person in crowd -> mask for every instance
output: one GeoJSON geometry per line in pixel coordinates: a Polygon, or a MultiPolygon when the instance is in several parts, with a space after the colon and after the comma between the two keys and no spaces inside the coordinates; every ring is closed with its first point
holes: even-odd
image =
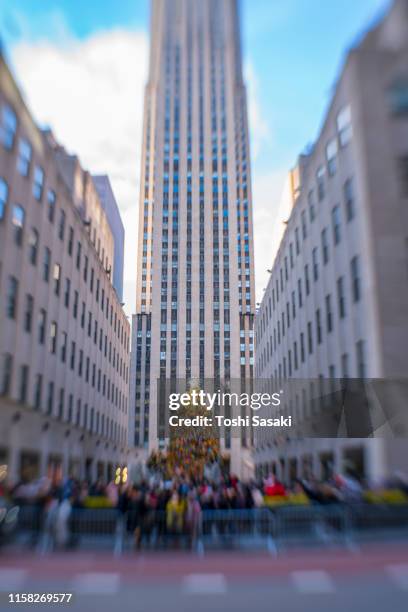
{"type": "Polygon", "coordinates": [[[184,519],[186,507],[185,500],[184,498],[180,496],[177,490],[174,490],[169,500],[166,505],[166,524],[168,532],[175,535],[179,535],[182,533],[184,525],[184,519]]]}

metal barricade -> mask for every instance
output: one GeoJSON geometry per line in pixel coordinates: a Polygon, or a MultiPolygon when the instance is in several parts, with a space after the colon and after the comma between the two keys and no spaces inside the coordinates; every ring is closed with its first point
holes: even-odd
{"type": "Polygon", "coordinates": [[[141,515],[131,510],[124,514],[121,519],[120,533],[121,543],[118,538],[115,548],[116,555],[121,553],[119,552],[134,550],[140,548],[154,550],[174,549],[183,550],[196,550],[198,536],[201,532],[201,520],[199,515],[195,524],[191,524],[187,521],[186,516],[183,516],[179,526],[173,526],[168,525],[166,510],[151,510],[141,515]]]}
{"type": "Polygon", "coordinates": [[[350,507],[350,511],[352,528],[356,538],[361,541],[376,539],[408,537],[408,504],[358,504],[350,507]]]}
{"type": "Polygon", "coordinates": [[[276,551],[274,536],[275,528],[273,515],[265,508],[251,509],[209,510],[202,512],[200,534],[197,543],[197,551],[202,554],[205,548],[266,548],[274,555],[276,551]]]}
{"type": "Polygon", "coordinates": [[[353,549],[359,541],[385,538],[408,537],[408,505],[362,504],[351,505],[341,504],[297,506],[282,506],[271,508],[214,510],[206,510],[199,513],[192,524],[184,517],[181,525],[173,526],[169,524],[164,510],[139,514],[131,511],[123,513],[114,508],[84,509],[55,504],[45,509],[40,506],[24,505],[19,509],[17,539],[21,545],[35,547],[41,554],[55,549],[78,548],[93,550],[103,549],[113,551],[116,556],[139,547],[152,550],[173,548],[191,550],[203,555],[206,549],[266,549],[274,555],[291,547],[330,546],[344,546],[353,549]]]}
{"type": "Polygon", "coordinates": [[[348,508],[342,505],[332,504],[334,505],[320,506],[315,505],[307,506],[283,506],[270,511],[275,515],[276,527],[275,538],[278,551],[293,546],[333,545],[352,546],[352,532],[348,508]]]}
{"type": "Polygon", "coordinates": [[[38,544],[40,536],[43,530],[44,518],[44,512],[41,505],[28,504],[24,504],[19,507],[16,535],[16,540],[20,545],[32,547],[36,547],[38,544]]]}
{"type": "Polygon", "coordinates": [[[70,546],[85,548],[89,547],[96,548],[107,548],[112,550],[120,523],[120,516],[117,510],[112,508],[88,509],[84,508],[73,508],[68,520],[68,527],[70,535],[70,546]]]}

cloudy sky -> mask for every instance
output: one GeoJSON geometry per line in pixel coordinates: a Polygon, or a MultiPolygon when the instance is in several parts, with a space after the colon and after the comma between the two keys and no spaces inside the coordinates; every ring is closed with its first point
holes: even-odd
{"type": "MultiPolygon", "coordinates": [[[[135,297],[136,253],[143,91],[147,70],[149,9],[148,0],[11,0],[0,0],[0,35],[5,43],[8,56],[34,116],[41,125],[49,125],[69,151],[77,153],[85,167],[93,173],[109,173],[126,229],[125,264],[125,301],[128,315],[134,311],[135,297]]],[[[316,136],[345,52],[367,25],[383,11],[390,0],[242,0],[242,21],[245,74],[248,86],[253,173],[255,252],[257,299],[261,299],[274,253],[278,245],[272,241],[287,170],[294,164],[297,156],[316,136]]]]}

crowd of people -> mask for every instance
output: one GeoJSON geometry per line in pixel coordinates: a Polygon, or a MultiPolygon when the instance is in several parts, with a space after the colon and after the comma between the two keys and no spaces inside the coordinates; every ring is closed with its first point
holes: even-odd
{"type": "MultiPolygon", "coordinates": [[[[145,477],[136,482],[129,481],[118,483],[113,480],[108,483],[99,480],[92,484],[70,477],[63,479],[42,478],[32,483],[19,483],[8,490],[3,486],[3,496],[7,496],[19,505],[31,504],[37,508],[43,526],[53,524],[58,534],[57,541],[61,546],[67,545],[69,538],[69,522],[73,510],[79,508],[115,508],[124,529],[133,534],[135,545],[139,547],[155,533],[158,538],[169,536],[196,537],[203,510],[248,509],[271,505],[274,500],[296,499],[298,503],[326,504],[362,502],[364,489],[358,478],[352,475],[334,475],[324,483],[313,478],[299,479],[287,487],[273,473],[257,481],[243,482],[233,475],[228,473],[225,465],[210,445],[205,450],[206,462],[202,463],[201,453],[199,466],[175,464],[175,454],[169,455],[170,464],[164,455],[157,453],[151,457],[145,477]]],[[[390,484],[399,489],[404,495],[408,495],[408,483],[400,476],[390,484]]],[[[179,449],[175,447],[173,452],[178,453],[179,449]]]]}

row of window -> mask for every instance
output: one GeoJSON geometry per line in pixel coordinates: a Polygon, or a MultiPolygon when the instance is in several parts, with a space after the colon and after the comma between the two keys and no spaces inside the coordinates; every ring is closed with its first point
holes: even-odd
{"type": "MultiPolygon", "coordinates": [[[[276,366],[269,376],[276,380],[280,380],[292,377],[306,361],[306,353],[313,354],[313,335],[312,322],[308,322],[307,327],[307,336],[302,332],[299,337],[299,341],[294,341],[292,347],[287,352],[280,362],[276,366]]],[[[367,374],[367,369],[364,340],[358,340],[355,344],[355,351],[356,367],[355,376],[359,378],[366,378],[367,374]]],[[[340,361],[341,367],[339,372],[334,365],[328,365],[327,376],[330,379],[351,377],[349,353],[343,353],[340,357],[340,361]]],[[[270,356],[270,345],[268,345],[266,354],[262,354],[260,359],[256,368],[256,376],[262,377],[263,371],[269,360],[270,356]]],[[[321,323],[319,320],[319,315],[317,310],[316,315],[316,343],[320,345],[321,323]]],[[[321,373],[320,378],[324,378],[321,373]]]]}
{"type": "MultiPolygon", "coordinates": [[[[1,108],[0,127],[0,141],[6,150],[12,151],[15,145],[17,128],[17,117],[12,107],[6,104],[1,108]]],[[[23,177],[29,177],[32,159],[32,146],[25,138],[20,138],[17,154],[17,170],[23,177]]],[[[11,217],[16,245],[22,246],[25,224],[25,209],[19,204],[15,204],[12,208],[11,217]]],[[[37,164],[33,172],[33,184],[32,188],[33,196],[38,202],[42,201],[44,190],[44,170],[37,164]]],[[[83,265],[83,278],[86,283],[88,279],[88,257],[82,255],[82,243],[78,240],[76,244],[75,257],[76,267],[79,271],[83,265]]],[[[39,246],[39,235],[36,228],[30,228],[28,239],[31,263],[35,266],[37,253],[39,246]]],[[[0,177],[0,221],[5,215],[9,192],[7,183],[4,178],[0,177]]],[[[56,212],[56,193],[51,189],[47,189],[47,218],[50,223],[54,223],[56,212]]],[[[120,320],[115,312],[114,329],[126,350],[129,351],[129,340],[125,333],[120,320]]],[[[93,243],[108,273],[110,274],[109,263],[100,239],[96,240],[96,227],[93,231],[93,243]]],[[[60,208],[57,229],[59,240],[64,241],[66,230],[66,218],[65,211],[60,208]]],[[[71,225],[68,230],[67,250],[69,255],[73,257],[74,245],[74,230],[71,225]]],[[[89,271],[90,283],[90,290],[93,294],[93,289],[95,272],[93,268],[89,271]]],[[[102,310],[104,309],[105,291],[102,287],[100,304],[102,310]]],[[[99,279],[96,279],[96,301],[99,302],[99,279]]],[[[106,295],[106,316],[108,319],[109,307],[109,299],[106,295]]],[[[113,310],[111,306],[111,324],[112,326],[113,310]]]]}
{"type": "MultiPolygon", "coordinates": [[[[98,323],[96,319],[93,326],[92,311],[88,312],[87,324],[85,326],[85,302],[82,302],[82,310],[80,316],[81,328],[87,328],[88,337],[93,337],[94,344],[99,347],[100,351],[124,381],[128,383],[128,367],[124,360],[108,338],[107,334],[103,334],[102,326],[98,328],[98,323]]],[[[19,283],[15,277],[9,276],[8,281],[5,306],[6,310],[6,316],[11,319],[17,319],[19,283]]],[[[22,324],[25,332],[31,333],[33,325],[34,309],[34,299],[32,295],[26,294],[22,312],[22,324]]],[[[38,344],[45,345],[47,312],[43,307],[38,312],[37,319],[38,344]]],[[[50,342],[49,347],[52,354],[57,353],[58,331],[57,322],[53,321],[50,325],[50,342]]],[[[64,363],[67,347],[67,332],[61,331],[61,358],[64,363]]],[[[73,308],[73,315],[75,319],[78,314],[78,295],[76,291],[73,308]]],[[[76,342],[72,341],[71,369],[74,369],[76,342]]],[[[69,293],[65,292],[65,306],[69,307],[69,293]]],[[[82,367],[78,374],[82,375],[82,367]]],[[[83,350],[78,353],[83,356],[83,350]]]]}
{"type": "MultiPolygon", "coordinates": [[[[2,143],[6,150],[12,151],[14,147],[16,139],[17,123],[17,118],[12,108],[7,104],[2,107],[0,130],[0,136],[2,143]]],[[[16,165],[18,173],[23,177],[28,178],[31,170],[33,153],[31,144],[26,138],[21,137],[18,144],[16,165]]],[[[43,168],[38,164],[34,166],[33,177],[32,193],[34,197],[38,202],[42,201],[44,190],[45,177],[43,168]]],[[[108,259],[105,255],[105,249],[101,245],[101,238],[96,239],[96,228],[93,228],[93,242],[103,265],[108,269],[109,265],[108,259]]],[[[47,193],[48,212],[47,213],[49,221],[53,222],[54,218],[55,204],[55,192],[49,189],[47,193]]],[[[60,212],[66,217],[64,211],[60,212]]]]}
{"type": "MultiPolygon", "coordinates": [[[[289,243],[288,253],[282,257],[282,264],[278,270],[273,272],[276,277],[274,286],[272,288],[271,295],[273,310],[278,302],[287,282],[290,281],[291,271],[295,269],[295,257],[301,254],[301,244],[300,239],[299,230],[296,226],[295,230],[294,241],[289,243]]],[[[331,231],[332,240],[334,249],[342,241],[342,217],[340,205],[337,205],[332,208],[331,217],[332,224],[331,231]]],[[[347,222],[351,221],[354,217],[355,212],[352,179],[348,179],[344,186],[344,191],[346,214],[346,218],[347,222]]],[[[328,228],[324,227],[321,231],[320,238],[321,261],[323,265],[327,265],[330,260],[330,233],[328,228]]],[[[312,250],[312,266],[311,274],[316,282],[319,277],[319,248],[315,246],[312,250]]],[[[301,218],[302,238],[304,242],[308,236],[308,231],[305,211],[302,211],[301,218]]],[[[308,276],[308,266],[306,263],[305,268],[305,275],[308,276]]],[[[313,222],[314,216],[309,221],[313,222]]]]}
{"type": "MultiPolygon", "coordinates": [[[[42,410],[46,415],[55,416],[61,420],[83,428],[91,433],[105,437],[115,442],[124,444],[126,440],[126,429],[111,418],[92,406],[88,411],[88,405],[79,398],[75,401],[72,393],[67,394],[63,387],[57,389],[53,380],[46,385],[42,374],[35,374],[33,393],[33,397],[29,399],[30,370],[28,365],[22,364],[18,370],[18,401],[24,404],[30,404],[37,410],[42,410]]],[[[9,395],[13,376],[13,355],[6,353],[3,357],[1,382],[0,387],[0,395],[9,395]]]]}
{"type": "MultiPolygon", "coordinates": [[[[289,329],[292,321],[296,320],[297,308],[302,308],[303,302],[302,283],[299,281],[297,296],[294,290],[291,296],[291,301],[286,303],[286,308],[281,313],[281,317],[276,320],[270,336],[264,344],[263,349],[257,348],[260,354],[258,360],[258,373],[261,374],[284,339],[286,333],[289,329]]],[[[326,331],[328,335],[334,330],[334,319],[332,294],[327,294],[325,298],[323,315],[321,308],[315,310],[315,330],[316,344],[320,345],[323,341],[323,317],[325,317],[326,331]]],[[[354,257],[350,262],[351,276],[351,294],[353,303],[359,302],[361,297],[361,283],[358,257],[354,257]]],[[[345,278],[341,275],[336,282],[338,320],[345,319],[347,311],[345,292],[345,278]]],[[[307,332],[308,354],[313,354],[313,340],[312,323],[310,320],[307,324],[307,332]]],[[[305,350],[305,336],[301,332],[300,339],[301,362],[304,362],[305,350]]],[[[269,328],[265,327],[263,333],[267,332],[269,328]]],[[[294,362],[297,363],[297,357],[294,362]]]]}
{"type": "MultiPolygon", "coordinates": [[[[95,295],[95,299],[106,319],[110,319],[110,325],[127,352],[129,349],[129,337],[126,333],[124,325],[114,310],[107,293],[101,285],[99,277],[95,280],[95,271],[93,267],[89,268],[89,262],[87,254],[82,257],[82,247],[81,242],[77,240],[75,260],[76,269],[80,271],[82,266],[83,281],[88,283],[88,276],[90,293],[95,295]]],[[[17,246],[23,247],[25,215],[24,209],[18,205],[14,205],[12,211],[12,221],[14,241],[17,246]]],[[[33,266],[37,266],[39,247],[39,234],[35,228],[31,228],[28,235],[28,255],[29,261],[33,266]]],[[[42,278],[45,282],[49,282],[51,266],[51,252],[48,247],[44,247],[42,265],[42,278]]],[[[56,263],[53,267],[54,294],[60,296],[61,272],[61,265],[56,263]]],[[[64,295],[65,306],[69,307],[71,288],[71,279],[66,277],[64,295]]],[[[7,186],[4,180],[0,176],[0,210],[3,195],[5,205],[7,197],[7,186]]],[[[70,226],[68,245],[68,255],[73,256],[74,235],[73,228],[70,226]]],[[[74,294],[74,317],[76,318],[79,293],[75,289],[74,294]]],[[[65,226],[65,216],[61,217],[64,221],[60,225],[60,229],[65,226]]],[[[83,313],[85,308],[85,301],[82,305],[83,313]]],[[[61,239],[65,236],[62,228],[61,239]]]]}

